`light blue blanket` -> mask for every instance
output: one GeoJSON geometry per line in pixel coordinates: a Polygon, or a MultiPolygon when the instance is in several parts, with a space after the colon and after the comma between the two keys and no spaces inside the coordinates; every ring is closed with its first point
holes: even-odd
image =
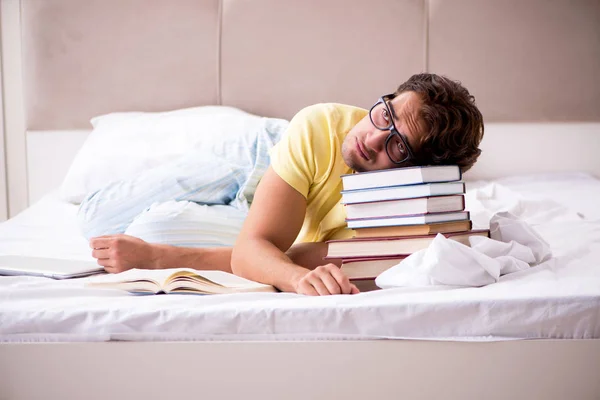
{"type": "MultiPolygon", "coordinates": [[[[171,215],[179,217],[174,219],[181,221],[182,210],[189,216],[193,209],[199,212],[198,216],[207,215],[206,207],[187,206],[183,203],[195,203],[195,205],[222,206],[208,211],[209,218],[217,222],[216,216],[229,223],[232,219],[238,221],[240,226],[249,208],[259,181],[266,171],[270,162],[269,151],[278,141],[289,123],[284,120],[264,118],[262,124],[253,131],[242,134],[235,134],[223,141],[224,146],[216,146],[208,152],[192,152],[174,161],[148,170],[132,179],[113,182],[104,188],[86,196],[79,208],[78,219],[82,232],[87,239],[101,235],[137,232],[137,236],[145,236],[132,223],[143,220],[146,227],[153,225],[155,229],[164,231],[167,226],[160,226],[162,222],[169,219],[167,209],[172,210],[171,215]],[[153,210],[158,210],[159,220],[149,224],[153,210]],[[171,204],[166,209],[163,203],[171,204]]],[[[180,238],[171,244],[202,246],[215,244],[196,240],[192,238],[184,239],[180,238]]],[[[177,229],[176,225],[171,224],[168,228],[172,237],[177,229]]],[[[193,236],[195,230],[189,229],[189,220],[184,230],[193,236]]],[[[229,239],[222,243],[228,245],[229,239]]]]}

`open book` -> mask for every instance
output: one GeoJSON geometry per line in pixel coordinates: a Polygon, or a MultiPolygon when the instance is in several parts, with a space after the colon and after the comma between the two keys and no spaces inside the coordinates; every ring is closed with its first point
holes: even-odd
{"type": "Polygon", "coordinates": [[[106,275],[90,278],[87,287],[119,289],[138,294],[176,293],[181,294],[224,294],[246,292],[278,292],[273,286],[256,282],[228,273],[220,271],[201,271],[190,269],[174,269],[154,270],[132,269],[121,273],[112,275],[106,275]]]}

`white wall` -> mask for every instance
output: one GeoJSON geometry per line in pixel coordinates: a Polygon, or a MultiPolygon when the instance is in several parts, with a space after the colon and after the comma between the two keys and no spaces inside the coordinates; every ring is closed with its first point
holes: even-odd
{"type": "MultiPolygon", "coordinates": [[[[3,58],[1,53],[0,55],[0,221],[3,221],[7,219],[8,212],[7,207],[6,169],[5,142],[4,115],[3,90],[2,77],[2,60],[3,58]]],[[[3,25],[0,17],[0,26],[3,25]]],[[[0,7],[0,16],[2,15],[2,11],[0,7]]]]}
{"type": "Polygon", "coordinates": [[[41,197],[50,192],[56,190],[61,184],[75,156],[87,138],[91,131],[87,130],[74,130],[70,131],[27,131],[27,160],[28,182],[28,202],[31,205],[38,201],[41,197]],[[60,146],[55,145],[60,142],[60,146]],[[52,148],[52,152],[47,150],[52,148]]]}
{"type": "Polygon", "coordinates": [[[5,163],[3,163],[2,174],[5,178],[5,186],[0,180],[0,194],[4,192],[6,200],[3,209],[8,208],[8,216],[11,217],[26,208],[28,204],[25,129],[22,82],[21,53],[20,24],[20,2],[16,0],[0,0],[0,16],[2,59],[2,88],[4,116],[3,120],[4,132],[3,151],[5,163]]]}

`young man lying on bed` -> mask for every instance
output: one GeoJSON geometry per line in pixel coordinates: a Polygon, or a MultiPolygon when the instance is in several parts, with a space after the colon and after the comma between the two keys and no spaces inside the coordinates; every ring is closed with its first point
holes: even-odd
{"type": "Polygon", "coordinates": [[[274,285],[281,290],[311,295],[348,294],[359,292],[335,264],[322,261],[328,250],[325,241],[349,236],[341,203],[341,174],[387,169],[413,165],[458,164],[464,172],[473,165],[480,154],[479,145],[484,132],[482,116],[468,91],[458,83],[434,74],[417,74],[399,86],[393,94],[384,96],[369,110],[341,104],[319,104],[302,109],[292,120],[283,137],[257,138],[251,162],[194,157],[163,170],[151,170],[137,180],[117,182],[87,197],[82,203],[79,214],[82,228],[93,249],[92,254],[108,272],[119,272],[132,268],[159,268],[184,267],[230,271],[253,280],[274,285]],[[241,200],[252,204],[234,247],[195,248],[148,242],[124,233],[138,215],[148,211],[148,205],[173,200],[207,204],[213,207],[233,206],[242,209],[241,200]],[[178,174],[178,169],[186,169],[192,180],[170,179],[166,174],[178,174]]]}

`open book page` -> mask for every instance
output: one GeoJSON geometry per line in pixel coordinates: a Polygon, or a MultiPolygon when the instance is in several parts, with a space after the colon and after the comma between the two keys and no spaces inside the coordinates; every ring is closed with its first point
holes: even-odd
{"type": "Polygon", "coordinates": [[[89,278],[87,286],[91,287],[102,288],[117,289],[124,290],[136,293],[156,293],[160,292],[164,282],[166,282],[169,276],[173,274],[174,270],[154,270],[133,269],[116,274],[108,274],[89,278]]]}
{"type": "Polygon", "coordinates": [[[88,286],[122,289],[132,292],[147,293],[167,292],[190,293],[230,293],[252,291],[276,292],[274,287],[256,282],[228,273],[220,271],[200,271],[192,269],[182,268],[178,269],[149,270],[139,269],[133,269],[120,273],[95,277],[89,281],[88,286]]]}
{"type": "Polygon", "coordinates": [[[182,269],[162,269],[158,270],[136,269],[131,269],[117,274],[109,274],[93,277],[89,279],[90,283],[115,283],[129,281],[127,282],[142,281],[147,281],[154,282],[160,286],[175,272],[182,269]]]}
{"type": "Polygon", "coordinates": [[[168,281],[163,285],[163,289],[167,292],[187,292],[195,290],[210,293],[226,293],[256,291],[276,291],[274,287],[249,280],[227,272],[211,270],[209,271],[199,271],[188,269],[179,269],[167,278],[168,281]]]}

